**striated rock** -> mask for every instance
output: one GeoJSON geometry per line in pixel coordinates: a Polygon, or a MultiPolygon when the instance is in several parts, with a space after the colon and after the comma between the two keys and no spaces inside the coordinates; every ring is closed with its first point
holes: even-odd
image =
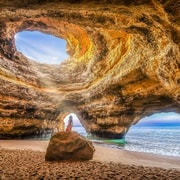
{"type": "Polygon", "coordinates": [[[116,0],[94,1],[80,0],[76,1],[72,0],[65,1],[49,0],[15,0],[9,1],[1,0],[0,5],[0,114],[0,138],[12,137],[40,134],[39,132],[50,131],[56,129],[63,129],[63,119],[67,114],[72,113],[76,114],[87,131],[102,137],[109,137],[116,138],[123,137],[131,125],[136,123],[142,118],[154,113],[171,111],[180,113],[180,21],[179,13],[180,11],[179,2],[175,0],[116,0]],[[16,50],[14,40],[14,35],[18,32],[23,30],[36,30],[63,38],[67,41],[67,51],[70,58],[59,65],[48,65],[40,64],[26,58],[16,50]]]}
{"type": "Polygon", "coordinates": [[[92,159],[93,155],[93,154],[95,150],[91,142],[87,140],[76,132],[60,132],[51,137],[46,153],[45,158],[45,160],[49,161],[53,161],[72,160],[88,160],[92,159]]]}

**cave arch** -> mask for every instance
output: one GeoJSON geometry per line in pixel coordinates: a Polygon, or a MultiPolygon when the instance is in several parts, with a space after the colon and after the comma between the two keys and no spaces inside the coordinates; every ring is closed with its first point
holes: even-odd
{"type": "Polygon", "coordinates": [[[72,116],[73,120],[73,124],[72,131],[75,131],[84,136],[87,136],[87,133],[85,129],[79,119],[76,114],[72,113],[68,114],[64,119],[64,131],[67,126],[69,117],[70,116],[72,116]]]}
{"type": "Polygon", "coordinates": [[[74,112],[61,112],[58,116],[56,120],[56,126],[55,124],[54,128],[56,132],[65,131],[66,128],[68,123],[69,116],[72,116],[73,118],[73,124],[72,131],[76,131],[82,135],[86,136],[87,135],[87,131],[83,125],[85,124],[82,124],[82,119],[80,119],[78,115],[74,112]]]}
{"type": "Polygon", "coordinates": [[[172,112],[168,112],[164,113],[160,112],[162,113],[156,113],[148,117],[144,118],[141,119],[137,124],[130,127],[125,137],[125,142],[124,149],[132,151],[146,152],[151,153],[157,153],[157,152],[162,155],[180,156],[179,150],[180,146],[178,142],[179,141],[180,125],[180,114],[179,114],[172,112]]]}

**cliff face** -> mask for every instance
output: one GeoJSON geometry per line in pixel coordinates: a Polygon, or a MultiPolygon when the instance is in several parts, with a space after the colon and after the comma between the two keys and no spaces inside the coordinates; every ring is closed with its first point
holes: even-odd
{"type": "Polygon", "coordinates": [[[145,116],[160,112],[166,112],[171,111],[180,113],[180,52],[179,48],[180,40],[180,5],[178,1],[162,0],[157,1],[151,0],[132,1],[118,0],[97,2],[99,1],[59,1],[53,0],[49,1],[35,0],[13,0],[9,2],[1,0],[0,5],[0,113],[0,138],[32,135],[46,129],[62,128],[63,123],[63,119],[67,114],[72,113],[76,114],[87,131],[102,137],[107,137],[118,138],[122,136],[127,132],[129,127],[145,116]],[[59,65],[46,65],[37,63],[26,58],[16,50],[14,40],[14,35],[18,32],[24,30],[36,30],[63,38],[67,41],[67,51],[70,56],[70,58],[59,65]]]}

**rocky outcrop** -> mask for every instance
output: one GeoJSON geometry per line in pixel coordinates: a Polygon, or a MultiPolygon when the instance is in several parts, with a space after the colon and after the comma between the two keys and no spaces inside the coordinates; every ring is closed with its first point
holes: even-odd
{"type": "Polygon", "coordinates": [[[131,125],[136,123],[143,117],[154,113],[171,111],[180,113],[180,54],[179,47],[180,31],[179,2],[174,0],[143,0],[137,1],[133,0],[93,1],[82,0],[78,1],[69,0],[67,1],[47,0],[43,1],[39,0],[30,0],[24,1],[16,0],[8,1],[2,0],[0,3],[0,86],[0,137],[12,137],[32,135],[45,130],[49,130],[62,127],[63,117],[69,113],[75,113],[79,118],[82,124],[88,132],[104,137],[118,138],[123,136],[128,130],[131,125]],[[14,42],[14,35],[18,32],[24,30],[37,30],[63,38],[67,41],[67,51],[70,58],[58,66],[39,64],[26,58],[16,50],[14,42]]]}
{"type": "Polygon", "coordinates": [[[95,150],[93,145],[92,142],[91,142],[87,140],[76,132],[60,132],[51,137],[46,153],[45,158],[45,160],[49,161],[53,161],[72,160],[91,160],[93,156],[95,150]]]}

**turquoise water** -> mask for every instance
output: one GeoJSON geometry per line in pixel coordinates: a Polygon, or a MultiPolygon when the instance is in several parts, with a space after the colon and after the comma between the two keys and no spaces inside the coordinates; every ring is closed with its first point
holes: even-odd
{"type": "Polygon", "coordinates": [[[103,139],[95,137],[89,136],[87,134],[83,127],[77,126],[79,127],[73,127],[73,130],[84,136],[89,137],[92,141],[103,144],[105,146],[133,151],[143,152],[154,153],[154,154],[167,155],[180,157],[180,126],[168,126],[170,127],[165,126],[161,127],[162,126],[156,127],[131,127],[126,135],[124,140],[113,139],[103,139]]]}

